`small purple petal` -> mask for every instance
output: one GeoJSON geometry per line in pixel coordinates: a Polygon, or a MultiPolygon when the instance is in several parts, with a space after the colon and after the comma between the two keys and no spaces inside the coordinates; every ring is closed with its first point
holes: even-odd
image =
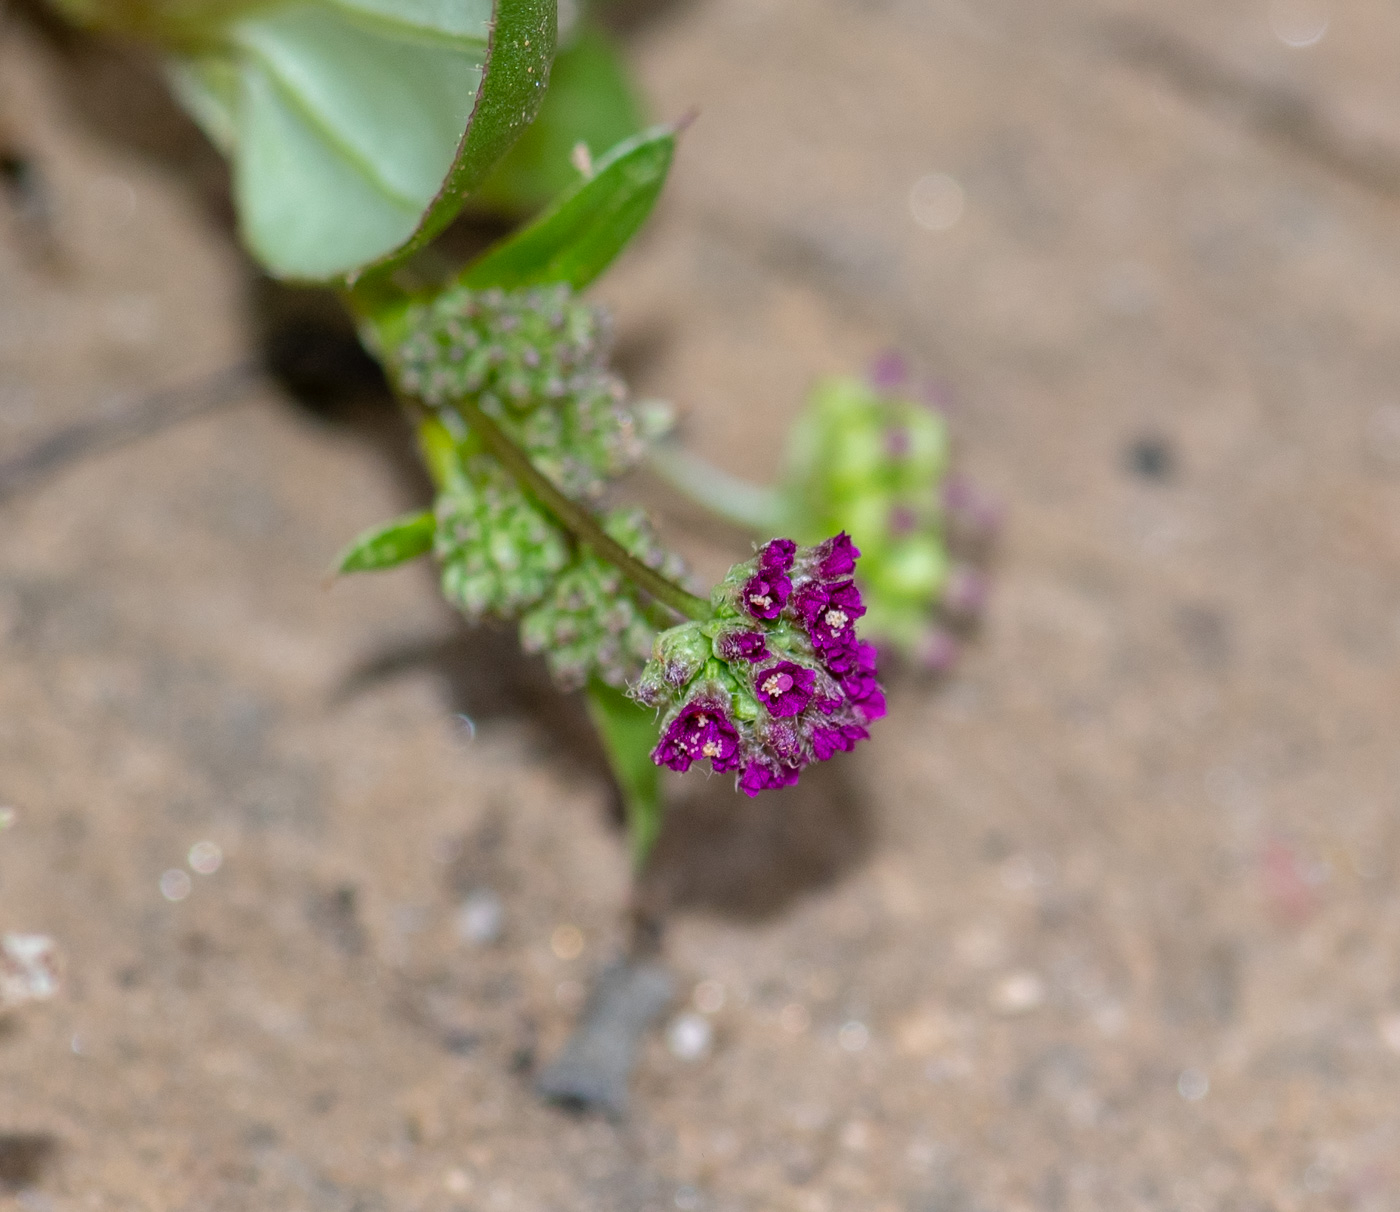
{"type": "Polygon", "coordinates": [[[858,716],[868,723],[884,717],[887,713],[886,699],[882,688],[877,686],[860,700],[852,699],[851,703],[858,716]]]}
{"type": "Polygon", "coordinates": [[[761,572],[788,572],[793,564],[797,545],[793,539],[779,538],[770,541],[761,548],[758,554],[759,568],[761,572]]]}
{"type": "Polygon", "coordinates": [[[961,618],[969,618],[981,612],[986,604],[988,593],[987,579],[978,570],[966,565],[957,565],[951,571],[942,598],[942,604],[948,612],[961,618]]]}
{"type": "Polygon", "coordinates": [[[907,382],[909,374],[908,363],[902,354],[895,350],[886,350],[879,354],[871,363],[868,370],[868,377],[871,385],[881,392],[888,392],[897,389],[907,382]]]}
{"type": "Polygon", "coordinates": [[[930,673],[943,673],[953,666],[958,656],[958,645],[954,637],[942,628],[931,627],[918,642],[916,658],[920,665],[930,673]]]}
{"type": "Polygon", "coordinates": [[[859,591],[853,581],[847,580],[829,584],[808,583],[799,590],[795,602],[797,611],[805,623],[812,642],[828,668],[839,673],[854,667],[856,656],[855,621],[866,613],[859,591]]]}
{"type": "Polygon", "coordinates": [[[838,727],[820,726],[813,730],[811,741],[814,753],[819,760],[828,760],[838,752],[850,751],[858,741],[868,738],[869,734],[862,726],[855,724],[849,724],[838,727]]]}
{"type": "Polygon", "coordinates": [[[754,686],[758,698],[773,716],[784,718],[799,715],[812,701],[815,683],[815,671],[791,662],[780,662],[756,673],[754,677],[754,686]]]}
{"type": "Polygon", "coordinates": [[[866,723],[885,716],[887,709],[884,693],[877,680],[876,673],[877,651],[874,645],[862,640],[855,648],[853,667],[841,677],[841,684],[847,695],[849,704],[866,723]]]}
{"type": "Polygon", "coordinates": [[[914,530],[918,523],[918,516],[915,511],[906,506],[893,506],[890,511],[887,524],[890,531],[893,535],[900,536],[908,534],[914,530]]]}
{"type": "Polygon", "coordinates": [[[778,760],[783,766],[800,768],[805,762],[806,756],[802,735],[795,724],[787,721],[773,721],[763,732],[764,745],[778,760]]]}
{"type": "Polygon", "coordinates": [[[742,605],[749,614],[756,618],[770,621],[778,618],[787,602],[792,590],[791,580],[781,572],[760,573],[747,580],[742,592],[742,605]]]}
{"type": "Polygon", "coordinates": [[[781,765],[769,758],[761,757],[753,760],[744,769],[738,781],[738,788],[751,797],[758,795],[761,791],[779,788],[795,784],[800,774],[799,770],[781,765]]]}
{"type": "Polygon", "coordinates": [[[843,531],[820,545],[815,549],[820,577],[825,580],[833,580],[849,576],[853,573],[856,560],[860,554],[848,534],[843,531]]]}
{"type": "Polygon", "coordinates": [[[764,632],[743,630],[722,633],[716,640],[716,650],[721,659],[727,662],[743,660],[754,662],[767,659],[769,655],[766,645],[764,632]]]}
{"type": "Polygon", "coordinates": [[[950,477],[945,483],[943,491],[943,502],[954,523],[973,539],[987,539],[999,530],[1003,521],[1003,510],[995,500],[983,494],[964,477],[950,477]]]}

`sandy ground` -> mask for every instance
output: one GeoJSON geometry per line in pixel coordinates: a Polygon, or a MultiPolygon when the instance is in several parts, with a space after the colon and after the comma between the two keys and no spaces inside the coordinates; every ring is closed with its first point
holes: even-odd
{"type": "MultiPolygon", "coordinates": [[[[258,377],[197,418],[19,484],[0,505],[0,800],[18,815],[0,842],[0,925],[53,934],[66,955],[63,997],[0,1023],[0,1201],[26,1209],[901,1212],[1386,1210],[1400,1207],[1400,161],[1400,10],[1380,0],[1336,0],[1314,45],[1302,0],[1184,0],[1172,6],[1071,0],[692,0],[635,27],[632,49],[659,114],[701,106],[654,227],[605,285],[637,386],[681,402],[693,444],[739,474],[768,475],[808,381],[899,344],[946,385],[965,462],[1009,507],[989,620],[953,677],[938,688],[901,680],[877,739],[809,793],[744,803],[716,790],[677,807],[651,884],[673,907],[667,946],[683,1014],[709,1023],[710,1047],[687,1061],[660,1031],[645,1047],[626,1120],[577,1119],[537,1101],[530,1076],[562,1044],[591,974],[619,951],[627,872],[608,793],[570,705],[440,606],[426,568],[320,589],[320,574],[345,537],[417,499],[393,426],[342,382],[333,408],[309,409],[258,377]],[[222,848],[217,872],[191,875],[186,855],[202,840],[222,848]]],[[[158,389],[185,391],[249,357],[257,342],[249,274],[228,236],[209,154],[131,66],[80,46],[66,51],[19,20],[0,39],[0,106],[48,179],[56,248],[46,257],[22,215],[0,212],[0,462],[71,423],[119,414],[158,389]]],[[[671,530],[710,572],[736,554],[735,538],[669,508],[671,530]]]]}

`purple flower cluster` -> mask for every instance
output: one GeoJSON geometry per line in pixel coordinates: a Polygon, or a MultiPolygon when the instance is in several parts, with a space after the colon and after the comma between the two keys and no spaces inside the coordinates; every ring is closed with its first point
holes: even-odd
{"type": "Polygon", "coordinates": [[[736,771],[738,788],[748,794],[795,784],[804,766],[849,750],[868,735],[866,726],[886,713],[885,697],[876,677],[876,648],[856,635],[856,623],[866,611],[852,576],[859,551],[844,532],[813,548],[800,548],[790,539],[775,539],[760,549],[753,559],[734,568],[714,596],[715,616],[707,622],[685,624],[658,637],[654,659],[631,693],[645,704],[669,707],[652,760],[681,772],[705,758],[716,772],[736,771]],[[677,670],[684,670],[685,685],[678,684],[677,670]]]}

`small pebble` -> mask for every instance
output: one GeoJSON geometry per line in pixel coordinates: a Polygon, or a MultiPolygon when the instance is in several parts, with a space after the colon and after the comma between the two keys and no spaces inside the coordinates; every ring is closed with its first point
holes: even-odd
{"type": "Polygon", "coordinates": [[[162,873],[159,882],[159,887],[162,894],[169,902],[181,902],[191,894],[192,882],[189,875],[183,869],[173,868],[162,873]]]}
{"type": "Polygon", "coordinates": [[[698,1060],[709,1053],[713,1039],[713,1030],[709,1021],[701,1015],[693,1012],[686,1012],[677,1016],[668,1027],[666,1037],[669,1050],[678,1059],[689,1062],[698,1060]]]}
{"type": "Polygon", "coordinates": [[[1012,973],[1003,978],[992,991],[991,1000],[992,1007],[998,1012],[1009,1015],[1023,1014],[1037,1009],[1043,1005],[1046,999],[1046,991],[1043,981],[1034,973],[1026,971],[1012,973]]]}
{"type": "Polygon", "coordinates": [[[1182,1071],[1178,1077],[1177,1088],[1179,1095],[1184,1099],[1192,1102],[1199,1101],[1205,1097],[1209,1090],[1209,1080],[1206,1074],[1199,1069],[1189,1068],[1182,1071]]]}
{"type": "Polygon", "coordinates": [[[571,960],[576,958],[582,953],[584,946],[584,938],[578,927],[571,924],[565,924],[557,927],[552,933],[550,943],[551,949],[556,957],[562,960],[571,960]]]}
{"type": "Polygon", "coordinates": [[[222,864],[223,854],[221,847],[211,841],[199,841],[191,847],[188,854],[188,865],[197,873],[204,875],[211,875],[218,871],[222,864]]]}
{"type": "Polygon", "coordinates": [[[865,1024],[853,1020],[842,1025],[838,1032],[838,1043],[843,1050],[853,1053],[861,1051],[866,1047],[869,1041],[869,1031],[865,1024]]]}
{"type": "Polygon", "coordinates": [[[31,1001],[44,1000],[53,996],[58,988],[55,945],[46,935],[7,933],[0,937],[0,1011],[31,1001]]]}
{"type": "Polygon", "coordinates": [[[489,889],[478,889],[471,892],[459,906],[455,916],[455,927],[458,938],[462,941],[476,945],[487,945],[499,941],[503,934],[504,922],[504,908],[498,896],[489,889]]]}

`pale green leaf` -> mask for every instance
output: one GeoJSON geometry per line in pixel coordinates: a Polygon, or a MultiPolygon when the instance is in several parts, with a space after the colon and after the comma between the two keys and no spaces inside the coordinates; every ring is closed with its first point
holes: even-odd
{"type": "Polygon", "coordinates": [[[433,511],[422,511],[399,517],[363,532],[345,550],[336,562],[335,571],[342,574],[365,571],[377,571],[392,568],[429,552],[432,548],[436,527],[433,511]]]}

